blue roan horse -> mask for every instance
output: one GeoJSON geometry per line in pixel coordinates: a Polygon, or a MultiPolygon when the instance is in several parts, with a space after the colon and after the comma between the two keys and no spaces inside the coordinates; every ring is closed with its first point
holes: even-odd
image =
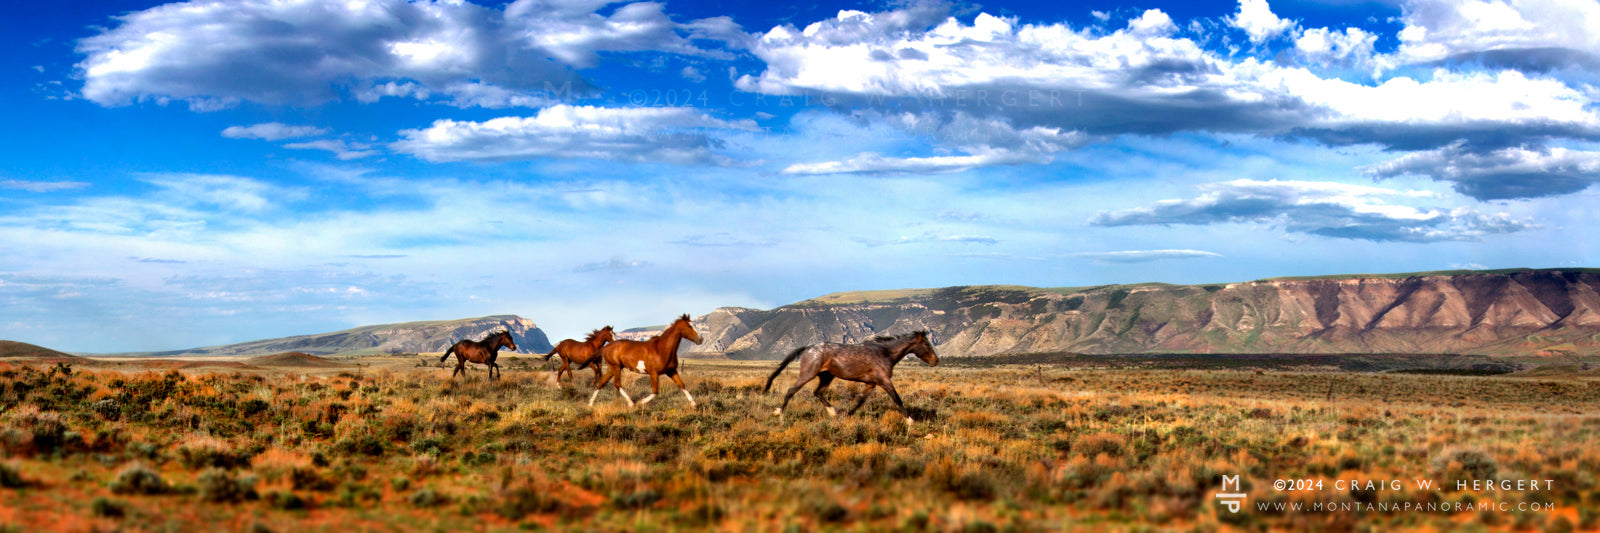
{"type": "Polygon", "coordinates": [[[894,367],[906,355],[915,354],[930,366],[937,366],[938,360],[927,330],[896,336],[880,336],[861,344],[844,344],[830,343],[811,345],[795,349],[781,362],[768,379],[764,391],[770,390],[773,381],[795,358],[800,360],[799,378],[785,395],[782,405],[774,413],[780,417],[792,397],[813,378],[820,380],[812,395],[826,407],[830,416],[836,416],[836,410],[822,395],[835,378],[864,383],[868,387],[847,414],[852,414],[864,404],[873,387],[881,387],[896,404],[908,425],[913,422],[891,380],[894,367]]]}

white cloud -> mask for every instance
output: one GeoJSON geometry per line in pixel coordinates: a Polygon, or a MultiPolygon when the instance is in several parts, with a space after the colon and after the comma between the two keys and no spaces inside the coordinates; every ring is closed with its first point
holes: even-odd
{"type": "Polygon", "coordinates": [[[997,150],[986,153],[962,156],[906,157],[886,157],[876,153],[863,153],[847,160],[792,164],[782,170],[783,174],[806,175],[856,173],[876,174],[881,173],[933,173],[956,172],[978,167],[1009,164],[1034,163],[1041,162],[1037,156],[1001,150],[997,150]]]}
{"type": "Polygon", "coordinates": [[[1294,41],[1296,51],[1312,62],[1325,65],[1334,64],[1338,65],[1365,66],[1372,61],[1378,36],[1360,28],[1348,27],[1342,31],[1332,30],[1326,27],[1304,30],[1294,41]]]}
{"type": "Polygon", "coordinates": [[[1578,192],[1600,181],[1600,152],[1568,149],[1559,147],[1514,147],[1492,150],[1473,150],[1461,142],[1439,149],[1415,152],[1392,160],[1361,168],[1362,172],[1376,178],[1389,178],[1405,175],[1418,175],[1452,183],[1458,192],[1482,200],[1540,197],[1578,192]]]}
{"type": "Polygon", "coordinates": [[[89,187],[90,183],[74,181],[49,181],[15,180],[0,180],[0,189],[9,189],[20,190],[37,193],[46,193],[73,190],[89,187]]]}
{"type": "Polygon", "coordinates": [[[168,4],[119,16],[117,25],[78,42],[78,51],[87,57],[76,66],[84,82],[82,96],[102,105],[114,106],[143,101],[185,101],[194,110],[215,110],[246,101],[274,104],[321,103],[338,97],[345,90],[362,102],[386,95],[422,98],[446,93],[457,106],[491,101],[496,105],[522,105],[514,97],[499,95],[483,100],[481,84],[525,98],[548,98],[550,93],[589,87],[574,71],[596,65],[602,52],[658,52],[695,55],[720,55],[692,44],[689,35],[703,40],[737,35],[737,26],[723,18],[675,24],[657,2],[553,2],[518,0],[501,11],[471,3],[392,0],[345,2],[334,0],[219,0],[168,4]]]}
{"type": "Polygon", "coordinates": [[[1302,233],[1326,237],[1375,241],[1418,242],[1469,241],[1492,235],[1520,232],[1538,228],[1539,224],[1504,213],[1481,213],[1469,208],[1446,209],[1406,205],[1396,200],[1431,198],[1436,193],[1416,190],[1398,190],[1340,183],[1285,180],[1256,181],[1243,179],[1203,185],[1201,195],[1188,199],[1163,200],[1148,206],[1118,211],[1103,211],[1089,221],[1096,226],[1175,225],[1206,225],[1228,223],[1262,223],[1280,227],[1291,233],[1302,233]]]}
{"type": "Polygon", "coordinates": [[[322,135],[328,133],[328,129],[311,126],[297,126],[274,122],[256,124],[248,126],[230,126],[222,131],[222,136],[227,138],[242,139],[258,139],[270,141],[275,141],[292,138],[322,135]]]}
{"type": "Polygon", "coordinates": [[[1479,60],[1502,66],[1538,70],[1576,66],[1593,70],[1600,65],[1600,33],[1594,30],[1600,23],[1600,4],[1587,1],[1535,0],[1513,1],[1488,0],[1413,0],[1405,3],[1401,19],[1405,26],[1398,34],[1400,43],[1394,59],[1402,63],[1424,63],[1456,59],[1479,60]]]}
{"type": "Polygon", "coordinates": [[[900,236],[889,240],[866,238],[855,238],[857,242],[872,247],[891,245],[903,245],[925,243],[947,243],[992,245],[999,244],[999,240],[989,236],[981,235],[957,234],[929,231],[915,236],[900,236]]]}
{"type": "Polygon", "coordinates": [[[559,105],[543,109],[531,117],[503,117],[481,122],[439,120],[426,129],[400,131],[403,139],[390,145],[393,150],[433,161],[498,161],[540,158],[578,158],[686,164],[703,163],[731,164],[732,160],[714,153],[722,142],[705,130],[754,130],[757,126],[750,120],[724,121],[690,108],[613,108],[559,105]]]}
{"type": "Polygon", "coordinates": [[[615,257],[605,261],[582,264],[574,268],[574,272],[582,273],[593,272],[621,272],[638,270],[651,266],[651,263],[644,261],[627,259],[619,257],[615,257]]]}
{"type": "Polygon", "coordinates": [[[1262,43],[1285,33],[1295,25],[1294,21],[1280,18],[1271,12],[1267,0],[1239,0],[1239,10],[1226,20],[1230,25],[1244,31],[1252,43],[1262,43]]]}
{"type": "Polygon", "coordinates": [[[1074,253],[1073,256],[1087,259],[1100,264],[1119,264],[1138,263],[1177,259],[1209,258],[1222,257],[1221,254],[1207,251],[1184,249],[1160,249],[1156,250],[1140,250],[1074,253]]]}
{"type": "Polygon", "coordinates": [[[289,149],[310,150],[320,150],[327,151],[335,155],[339,160],[351,160],[369,157],[379,153],[370,149],[370,146],[359,143],[351,143],[341,140],[322,139],[304,142],[288,143],[282,146],[289,149]]]}
{"type": "MultiPolygon", "coordinates": [[[[751,51],[768,65],[760,74],[740,76],[738,88],[772,94],[824,94],[841,108],[911,108],[940,113],[1004,117],[1019,128],[1046,126],[1093,135],[1166,134],[1185,131],[1232,132],[1313,138],[1332,145],[1376,143],[1399,149],[1433,149],[1461,139],[1501,139],[1534,136],[1600,137],[1600,118],[1585,91],[1558,80],[1511,71],[1491,72],[1438,69],[1418,77],[1396,76],[1369,85],[1321,75],[1307,68],[1247,56],[1237,60],[1206,49],[1196,40],[1171,35],[1170,16],[1150,11],[1110,34],[1092,28],[1076,30],[1064,24],[1021,24],[1014,19],[979,14],[969,26],[952,17],[911,26],[909,10],[875,13],[845,12],[801,29],[781,25],[762,35],[751,51]]],[[[1296,51],[1316,63],[1346,61],[1357,67],[1367,58],[1376,36],[1361,30],[1334,31],[1323,28],[1301,33],[1296,51]]]]}

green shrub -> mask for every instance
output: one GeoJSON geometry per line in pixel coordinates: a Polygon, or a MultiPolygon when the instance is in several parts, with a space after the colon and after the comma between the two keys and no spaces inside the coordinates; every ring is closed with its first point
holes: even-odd
{"type": "Polygon", "coordinates": [[[123,494],[163,494],[169,492],[170,488],[163,478],[155,471],[141,464],[135,463],[121,470],[110,483],[110,488],[114,493],[123,494]]]}
{"type": "Polygon", "coordinates": [[[198,479],[200,499],[204,501],[216,503],[231,503],[258,498],[254,487],[255,481],[254,476],[246,476],[235,478],[229,475],[224,469],[210,468],[201,473],[198,479]]]}

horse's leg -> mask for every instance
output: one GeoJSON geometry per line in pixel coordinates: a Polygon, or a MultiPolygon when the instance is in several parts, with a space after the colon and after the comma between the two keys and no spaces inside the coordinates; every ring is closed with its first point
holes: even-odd
{"type": "Polygon", "coordinates": [[[834,409],[834,403],[827,403],[827,399],[822,398],[822,392],[827,392],[827,385],[834,383],[834,375],[825,371],[816,377],[816,388],[810,393],[815,396],[817,401],[822,403],[822,407],[827,407],[827,416],[838,416],[838,411],[834,409]]]}
{"type": "MultiPolygon", "coordinates": [[[[589,406],[592,406],[599,393],[605,386],[606,381],[609,379],[609,373],[611,369],[610,365],[606,365],[607,377],[597,380],[594,391],[589,402],[589,406]]],[[[620,367],[618,367],[616,371],[620,372],[620,367]]],[[[600,364],[606,364],[603,360],[600,364]]]]}
{"type": "Polygon", "coordinates": [[[624,399],[630,408],[635,407],[636,403],[631,398],[623,387],[623,371],[619,363],[619,364],[616,370],[614,380],[615,388],[624,399]]]}
{"type": "Polygon", "coordinates": [[[879,384],[891,398],[905,418],[905,422],[909,426],[913,424],[913,420],[906,409],[902,401],[892,383],[887,379],[882,379],[879,384]]]}
{"type": "Polygon", "coordinates": [[[638,405],[641,406],[653,400],[657,395],[659,391],[659,373],[651,372],[649,374],[652,390],[651,394],[638,401],[638,405]]]}
{"type": "Polygon", "coordinates": [[[852,415],[864,405],[876,384],[870,382],[866,384],[866,389],[862,392],[855,405],[847,411],[847,415],[852,415]]]}
{"type": "Polygon", "coordinates": [[[775,411],[775,416],[781,416],[783,411],[793,396],[806,384],[812,379],[818,377],[820,365],[813,360],[807,359],[802,359],[802,363],[795,383],[785,394],[782,404],[775,411]]]}
{"type": "MultiPolygon", "coordinates": [[[[602,382],[602,377],[604,362],[599,362],[594,364],[594,368],[593,368],[595,376],[594,381],[595,386],[599,387],[602,382]]],[[[573,374],[569,373],[569,378],[576,379],[573,374]]]]}
{"type": "Polygon", "coordinates": [[[692,407],[696,407],[697,405],[693,397],[689,392],[684,382],[678,374],[675,368],[668,374],[675,384],[680,387],[680,388],[685,395],[692,407]]]}
{"type": "Polygon", "coordinates": [[[561,358],[561,363],[557,369],[555,377],[557,384],[559,385],[562,373],[567,371],[569,366],[567,358],[563,355],[559,358],[561,358]]]}
{"type": "Polygon", "coordinates": [[[453,380],[457,374],[465,373],[465,359],[458,357],[458,361],[457,365],[452,374],[451,379],[453,380]]]}

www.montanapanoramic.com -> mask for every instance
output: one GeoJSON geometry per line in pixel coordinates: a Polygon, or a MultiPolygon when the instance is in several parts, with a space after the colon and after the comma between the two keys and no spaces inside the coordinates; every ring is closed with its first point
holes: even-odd
{"type": "Polygon", "coordinates": [[[1255,504],[1257,510],[1263,512],[1434,512],[1444,513],[1492,511],[1507,512],[1528,512],[1551,511],[1556,508],[1555,503],[1527,502],[1494,502],[1488,501],[1470,502],[1382,502],[1370,503],[1347,501],[1282,502],[1278,501],[1260,501],[1255,504]]]}

